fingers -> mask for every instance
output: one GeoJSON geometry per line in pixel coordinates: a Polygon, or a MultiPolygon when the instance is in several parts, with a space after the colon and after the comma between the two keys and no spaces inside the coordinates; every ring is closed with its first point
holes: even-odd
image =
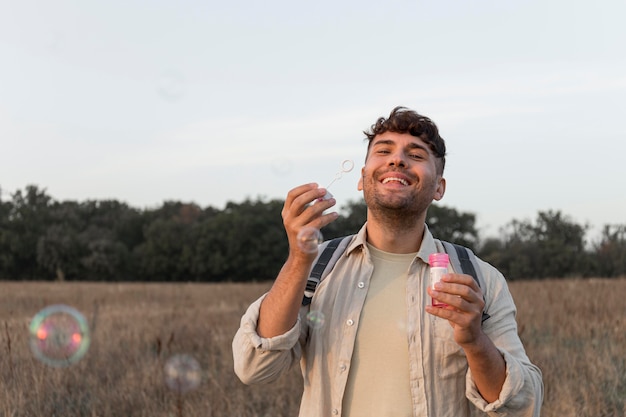
{"type": "Polygon", "coordinates": [[[337,203],[333,197],[325,200],[321,198],[326,194],[326,190],[318,187],[316,183],[310,183],[299,186],[289,191],[281,213],[290,244],[296,242],[296,237],[299,231],[305,227],[312,227],[318,230],[332,222],[338,217],[337,213],[323,213],[337,203]]]}
{"type": "Polygon", "coordinates": [[[325,200],[321,199],[326,193],[325,188],[318,188],[317,184],[313,183],[300,186],[293,189],[288,193],[282,212],[283,220],[287,228],[298,229],[304,226],[314,227],[319,229],[330,223],[337,217],[335,213],[322,214],[323,212],[336,204],[336,201],[332,198],[325,200]]]}
{"type": "Polygon", "coordinates": [[[288,210],[300,209],[303,210],[306,205],[315,199],[325,195],[315,183],[309,183],[297,187],[289,191],[286,198],[283,211],[288,210]]]}
{"type": "Polygon", "coordinates": [[[439,301],[448,305],[445,309],[449,312],[443,312],[429,311],[437,316],[458,322],[458,324],[465,324],[481,317],[484,306],[484,302],[482,292],[475,281],[471,276],[463,274],[445,274],[442,281],[436,284],[434,290],[428,287],[428,292],[430,296],[439,301]],[[457,315],[451,313],[458,313],[457,315]]]}
{"type": "Polygon", "coordinates": [[[460,298],[471,303],[477,300],[482,300],[482,294],[481,290],[474,279],[470,275],[462,274],[447,274],[442,277],[441,281],[435,284],[435,290],[442,293],[448,294],[456,298],[460,298]]]}

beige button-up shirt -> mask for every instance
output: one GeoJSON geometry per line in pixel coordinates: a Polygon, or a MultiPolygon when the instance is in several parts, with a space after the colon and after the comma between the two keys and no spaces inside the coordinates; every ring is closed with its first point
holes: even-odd
{"type": "MultiPolygon", "coordinates": [[[[452,327],[447,321],[426,313],[424,307],[431,302],[426,291],[429,284],[428,273],[428,257],[430,253],[444,252],[444,248],[426,228],[419,252],[410,266],[406,292],[406,304],[408,309],[407,341],[409,345],[409,373],[413,412],[414,416],[458,417],[479,415],[502,416],[539,416],[543,392],[541,371],[528,359],[517,333],[516,309],[505,280],[501,273],[485,262],[477,260],[484,280],[481,284],[486,303],[485,310],[490,316],[483,324],[483,330],[501,352],[506,363],[506,379],[498,400],[489,404],[482,398],[473,382],[464,352],[454,340],[452,327]]],[[[368,289],[373,267],[365,242],[366,233],[365,226],[352,239],[345,251],[338,259],[332,271],[319,285],[310,305],[302,307],[297,323],[285,334],[271,338],[261,338],[256,331],[260,306],[265,294],[250,306],[242,318],[240,327],[233,340],[233,351],[236,375],[246,384],[269,383],[299,361],[304,380],[304,388],[299,417],[340,416],[360,314],[368,289]],[[324,319],[324,325],[312,330],[305,317],[312,310],[324,319]]]]}

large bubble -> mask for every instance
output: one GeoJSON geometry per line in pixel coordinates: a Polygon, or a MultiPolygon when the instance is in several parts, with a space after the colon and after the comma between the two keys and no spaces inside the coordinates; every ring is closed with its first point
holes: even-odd
{"type": "Polygon", "coordinates": [[[90,334],[87,322],[82,314],[75,308],[62,304],[48,306],[38,312],[31,321],[29,328],[31,349],[36,358],[49,366],[58,367],[66,367],[79,361],[88,351],[90,344],[90,334]]]}
{"type": "Polygon", "coordinates": [[[169,358],[165,364],[164,369],[165,383],[170,389],[180,394],[195,390],[200,384],[202,378],[202,374],[200,365],[192,356],[185,354],[178,354],[169,358]]]}
{"type": "Polygon", "coordinates": [[[277,158],[272,161],[270,166],[272,173],[281,178],[285,176],[290,174],[293,168],[293,163],[291,160],[284,158],[277,158]]]}
{"type": "Polygon", "coordinates": [[[312,227],[303,227],[299,232],[297,236],[297,240],[299,248],[303,251],[309,253],[314,253],[318,251],[318,246],[323,242],[323,238],[322,234],[319,229],[312,227]]]}
{"type": "Polygon", "coordinates": [[[320,311],[317,311],[313,310],[308,313],[307,312],[306,319],[307,323],[312,329],[316,330],[320,329],[324,326],[325,322],[325,318],[324,314],[320,311]]]}
{"type": "Polygon", "coordinates": [[[180,72],[174,70],[170,70],[161,74],[159,81],[158,79],[157,91],[162,98],[170,102],[175,102],[182,98],[186,92],[186,81],[184,75],[180,72]]]}

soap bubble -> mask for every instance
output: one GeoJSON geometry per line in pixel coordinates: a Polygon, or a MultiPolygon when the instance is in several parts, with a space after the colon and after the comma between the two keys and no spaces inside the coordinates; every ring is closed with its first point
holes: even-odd
{"type": "Polygon", "coordinates": [[[402,318],[403,319],[398,319],[397,323],[396,321],[397,327],[398,329],[402,331],[406,331],[407,329],[407,324],[406,319],[402,318]]]}
{"type": "Polygon", "coordinates": [[[74,308],[63,304],[58,304],[47,307],[38,312],[31,321],[29,328],[31,349],[36,358],[48,365],[55,367],[65,367],[77,362],[84,356],[90,346],[90,336],[87,322],[82,314],[74,308]]]}
{"type": "Polygon", "coordinates": [[[172,102],[179,100],[185,93],[185,77],[179,72],[171,70],[163,73],[158,81],[157,90],[160,96],[166,100],[172,102]]]}
{"type": "Polygon", "coordinates": [[[52,51],[57,51],[62,45],[65,41],[65,34],[59,30],[49,30],[45,33],[46,37],[44,40],[44,46],[52,51]]]}
{"type": "Polygon", "coordinates": [[[299,232],[297,236],[297,241],[299,246],[301,250],[308,253],[312,253],[317,252],[319,246],[323,241],[323,237],[321,233],[318,229],[311,227],[303,227],[299,232]]]}
{"type": "Polygon", "coordinates": [[[200,384],[202,377],[201,368],[199,364],[192,356],[185,354],[173,355],[164,365],[165,384],[172,390],[182,394],[196,389],[200,384]]]}
{"type": "Polygon", "coordinates": [[[293,167],[293,163],[289,159],[281,158],[277,158],[271,162],[271,170],[276,176],[283,177],[291,173],[293,167]]]}
{"type": "Polygon", "coordinates": [[[314,310],[309,312],[306,316],[306,320],[308,324],[311,328],[316,330],[321,328],[324,326],[325,322],[325,318],[324,314],[320,311],[316,311],[314,310]]]}

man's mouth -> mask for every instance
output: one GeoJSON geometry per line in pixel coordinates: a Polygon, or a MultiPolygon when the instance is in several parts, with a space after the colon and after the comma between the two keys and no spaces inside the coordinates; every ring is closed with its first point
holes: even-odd
{"type": "Polygon", "coordinates": [[[404,179],[396,177],[387,177],[382,180],[383,185],[391,182],[397,182],[405,186],[407,186],[409,185],[408,181],[407,181],[404,179]]]}

